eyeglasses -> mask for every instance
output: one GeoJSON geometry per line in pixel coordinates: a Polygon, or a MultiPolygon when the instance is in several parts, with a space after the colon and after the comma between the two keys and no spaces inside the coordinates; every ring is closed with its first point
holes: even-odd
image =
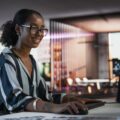
{"type": "Polygon", "coordinates": [[[39,32],[44,36],[46,36],[48,32],[48,29],[46,28],[38,28],[37,26],[31,25],[20,25],[23,27],[29,28],[31,33],[31,34],[35,34],[39,32]]]}

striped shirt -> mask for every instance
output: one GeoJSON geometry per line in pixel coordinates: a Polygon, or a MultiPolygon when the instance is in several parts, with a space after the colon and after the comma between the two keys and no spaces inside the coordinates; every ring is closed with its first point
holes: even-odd
{"type": "Polygon", "coordinates": [[[23,110],[26,104],[30,102],[32,100],[36,98],[40,98],[47,101],[48,99],[48,101],[52,100],[52,98],[48,92],[48,89],[45,83],[45,80],[40,76],[40,72],[36,62],[34,58],[33,58],[31,54],[30,56],[32,63],[32,75],[30,76],[26,68],[21,59],[17,56],[9,49],[7,51],[3,52],[2,52],[4,56],[5,60],[5,62],[1,68],[0,69],[0,99],[9,112],[11,112],[15,110],[23,110]]]}

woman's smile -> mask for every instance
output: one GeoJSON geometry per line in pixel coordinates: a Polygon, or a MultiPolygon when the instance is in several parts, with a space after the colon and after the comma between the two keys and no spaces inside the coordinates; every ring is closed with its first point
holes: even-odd
{"type": "Polygon", "coordinates": [[[38,44],[41,42],[42,38],[40,37],[35,38],[33,39],[33,43],[38,44]]]}

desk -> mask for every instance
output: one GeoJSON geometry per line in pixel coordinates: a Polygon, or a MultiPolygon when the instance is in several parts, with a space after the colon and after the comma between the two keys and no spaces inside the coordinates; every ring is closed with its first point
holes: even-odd
{"type": "Polygon", "coordinates": [[[13,114],[0,116],[0,120],[27,120],[25,119],[30,120],[120,120],[120,104],[116,103],[111,103],[107,104],[104,106],[90,110],[89,109],[89,114],[87,115],[65,115],[57,114],[49,113],[45,113],[29,112],[24,112],[13,114]]]}

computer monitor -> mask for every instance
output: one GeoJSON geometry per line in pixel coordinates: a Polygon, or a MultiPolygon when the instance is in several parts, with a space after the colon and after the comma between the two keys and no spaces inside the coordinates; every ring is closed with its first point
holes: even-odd
{"type": "Polygon", "coordinates": [[[120,60],[116,58],[114,58],[113,60],[112,58],[113,66],[113,74],[117,75],[115,76],[120,76],[120,60]]]}
{"type": "Polygon", "coordinates": [[[118,85],[118,89],[117,94],[116,101],[120,103],[120,60],[116,58],[117,59],[112,59],[113,65],[113,74],[114,74],[119,77],[118,85]]]}

